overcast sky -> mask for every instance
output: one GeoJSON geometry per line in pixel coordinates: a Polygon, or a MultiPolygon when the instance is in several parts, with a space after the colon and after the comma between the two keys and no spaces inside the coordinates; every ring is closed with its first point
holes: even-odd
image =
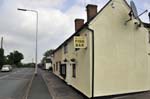
{"type": "MultiPolygon", "coordinates": [[[[35,22],[36,22],[34,13],[28,12],[17,11],[17,8],[24,8],[38,10],[39,14],[39,40],[38,47],[39,45],[38,52],[38,60],[41,60],[41,58],[44,52],[49,49],[54,49],[59,46],[62,42],[72,34],[74,33],[74,19],[77,18],[84,18],[86,21],[86,18],[85,5],[89,3],[95,4],[99,5],[99,9],[105,5],[109,0],[0,0],[0,37],[4,36],[4,43],[5,55],[6,55],[10,52],[17,50],[23,53],[25,58],[22,62],[30,62],[33,60],[31,59],[35,57],[35,22]]],[[[137,7],[139,13],[140,13],[146,9],[150,9],[150,0],[134,0],[137,7]]],[[[148,12],[141,17],[141,19],[145,22],[149,22],[148,15],[147,17],[148,12]]],[[[128,0],[129,3],[130,0],[128,0]]]]}

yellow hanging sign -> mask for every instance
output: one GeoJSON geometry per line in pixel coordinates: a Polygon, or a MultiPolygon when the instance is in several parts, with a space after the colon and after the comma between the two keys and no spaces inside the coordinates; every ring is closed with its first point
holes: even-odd
{"type": "Polygon", "coordinates": [[[87,46],[86,37],[82,36],[75,36],[74,39],[74,48],[86,48],[87,46]]]}

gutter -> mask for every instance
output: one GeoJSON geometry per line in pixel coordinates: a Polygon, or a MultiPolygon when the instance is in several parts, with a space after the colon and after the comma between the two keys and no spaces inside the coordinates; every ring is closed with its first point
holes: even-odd
{"type": "Polygon", "coordinates": [[[92,98],[90,99],[94,99],[94,64],[95,66],[94,59],[94,53],[95,55],[94,48],[94,43],[95,45],[94,40],[94,30],[89,28],[89,26],[88,24],[86,28],[90,31],[91,31],[92,37],[92,90],[91,88],[92,94],[92,98]]]}

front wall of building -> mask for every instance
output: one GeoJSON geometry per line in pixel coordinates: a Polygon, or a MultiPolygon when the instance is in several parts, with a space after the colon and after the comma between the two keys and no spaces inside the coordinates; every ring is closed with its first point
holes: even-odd
{"type": "Polygon", "coordinates": [[[59,67],[60,63],[62,60],[62,49],[61,48],[57,50],[54,55],[53,60],[53,72],[57,75],[59,76],[60,72],[59,74],[59,67]]]}
{"type": "Polygon", "coordinates": [[[60,71],[55,71],[55,74],[61,78],[61,79],[65,80],[68,84],[72,86],[84,94],[89,97],[91,97],[91,83],[90,79],[91,75],[90,66],[91,62],[90,58],[91,52],[90,53],[91,48],[90,45],[91,47],[90,34],[84,29],[80,32],[80,36],[83,36],[87,38],[87,48],[83,49],[78,49],[80,50],[75,51],[74,44],[74,40],[73,38],[64,44],[65,45],[67,46],[67,51],[68,52],[64,53],[64,45],[59,51],[59,52],[56,51],[55,58],[58,57],[56,58],[58,59],[54,59],[56,63],[56,60],[60,61],[60,59],[62,64],[66,64],[66,78],[62,78],[59,72],[60,71]],[[73,67],[72,67],[74,63],[76,64],[76,77],[73,77],[73,67]],[[62,57],[60,58],[57,53],[59,53],[61,52],[62,53],[61,55],[62,57]],[[76,62],[71,62],[71,59],[75,59],[75,61],[76,62]],[[64,62],[65,58],[67,61],[68,62],[64,62]]]}
{"type": "MultiPolygon", "coordinates": [[[[147,32],[148,33],[148,66],[149,66],[149,68],[150,68],[150,28],[147,28],[148,31],[147,32]]],[[[149,72],[149,75],[150,75],[150,72],[149,72]]],[[[149,85],[149,88],[150,88],[150,85],[149,85]]],[[[149,70],[150,70],[150,69],[149,70]]]]}
{"type": "MultiPolygon", "coordinates": [[[[63,55],[65,56],[64,57],[68,59],[75,58],[76,60],[76,76],[74,79],[72,76],[72,66],[70,69],[70,74],[68,71],[67,79],[70,84],[77,89],[87,96],[90,96],[90,90],[91,92],[90,88],[91,84],[90,83],[90,46],[89,48],[90,44],[88,43],[88,47],[85,49],[81,49],[77,51],[75,51],[73,38],[69,43],[68,48],[68,53],[63,55]]],[[[80,36],[85,36],[87,39],[87,41],[90,42],[89,36],[88,32],[85,32],[85,30],[83,30],[80,32],[80,36]]]]}
{"type": "Polygon", "coordinates": [[[90,28],[94,29],[95,33],[95,85],[94,89],[95,96],[103,96],[108,95],[121,94],[133,92],[144,91],[149,90],[149,81],[150,75],[148,75],[149,73],[147,45],[148,43],[148,34],[145,28],[141,27],[137,29],[135,24],[136,20],[129,21],[125,26],[125,21],[129,19],[128,12],[129,14],[130,10],[127,6],[123,0],[113,0],[113,5],[112,2],[94,19],[90,25],[90,28]]]}

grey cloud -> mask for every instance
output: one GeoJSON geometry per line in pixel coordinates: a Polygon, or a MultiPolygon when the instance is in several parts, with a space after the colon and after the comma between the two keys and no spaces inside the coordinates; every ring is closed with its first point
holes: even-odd
{"type": "Polygon", "coordinates": [[[0,0],[0,7],[3,5],[4,1],[5,0],[0,0]]]}
{"type": "Polygon", "coordinates": [[[43,8],[47,8],[58,7],[58,9],[60,5],[61,7],[66,0],[17,0],[19,3],[19,1],[26,7],[35,8],[39,8],[39,7],[43,8]]]}
{"type": "MultiPolygon", "coordinates": [[[[17,11],[17,8],[27,8],[31,9],[35,8],[27,4],[31,0],[5,0],[5,2],[2,9],[0,9],[1,13],[0,14],[0,23],[1,21],[0,28],[0,37],[3,36],[4,36],[4,40],[5,54],[7,54],[12,51],[14,50],[18,50],[25,54],[25,58],[24,62],[27,62],[31,60],[30,58],[35,56],[35,16],[34,14],[29,12],[25,12],[17,11]]],[[[51,8],[42,8],[42,7],[39,3],[38,7],[39,6],[37,10],[39,11],[39,44],[38,51],[39,61],[42,56],[45,50],[47,50],[51,48],[55,48],[67,38],[70,34],[73,29],[70,27],[72,27],[70,24],[69,15],[65,15],[67,14],[61,12],[59,9],[51,8]]],[[[34,0],[33,0],[33,2],[37,2],[34,0]]],[[[50,1],[52,0],[48,0],[48,2],[50,1]]],[[[59,1],[63,2],[61,0],[59,1]]]]}
{"type": "MultiPolygon", "coordinates": [[[[86,19],[86,14],[84,6],[79,3],[79,2],[72,7],[68,8],[70,9],[65,12],[61,12],[61,9],[58,9],[57,6],[62,6],[65,0],[5,0],[0,10],[0,23],[1,21],[0,28],[0,37],[4,35],[4,45],[6,54],[7,54],[11,51],[16,50],[18,50],[25,54],[25,58],[24,62],[30,62],[35,56],[35,14],[30,12],[25,12],[17,11],[17,8],[25,8],[34,9],[39,11],[39,27],[38,40],[39,38],[38,45],[38,51],[39,61],[42,56],[44,52],[45,51],[49,49],[53,49],[57,47],[67,38],[74,33],[74,19],[77,18],[82,18],[86,19]]],[[[99,5],[103,5],[104,2],[100,0],[94,1],[90,0],[90,2],[99,3],[99,5]]],[[[82,0],[77,0],[80,1],[82,0]]]]}

